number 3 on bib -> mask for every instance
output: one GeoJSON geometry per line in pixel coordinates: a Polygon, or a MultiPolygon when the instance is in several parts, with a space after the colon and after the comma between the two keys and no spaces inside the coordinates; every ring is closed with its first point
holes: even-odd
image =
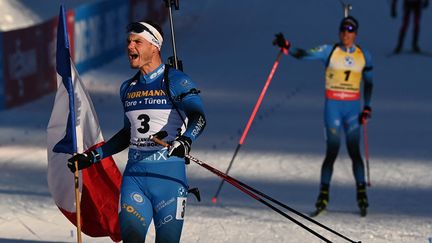
{"type": "Polygon", "coordinates": [[[140,122],[141,120],[141,127],[138,128],[137,131],[144,134],[149,131],[150,127],[149,123],[150,121],[150,117],[146,114],[142,114],[137,117],[137,118],[140,122]]]}

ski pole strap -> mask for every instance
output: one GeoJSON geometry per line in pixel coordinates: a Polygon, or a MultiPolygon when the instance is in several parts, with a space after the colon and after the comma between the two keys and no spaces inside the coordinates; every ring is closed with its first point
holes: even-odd
{"type": "Polygon", "coordinates": [[[170,87],[169,72],[170,66],[166,64],[165,63],[164,76],[165,86],[167,94],[168,97],[176,111],[182,120],[183,123],[186,128],[187,126],[185,119],[180,112],[171,94],[170,87]]]}

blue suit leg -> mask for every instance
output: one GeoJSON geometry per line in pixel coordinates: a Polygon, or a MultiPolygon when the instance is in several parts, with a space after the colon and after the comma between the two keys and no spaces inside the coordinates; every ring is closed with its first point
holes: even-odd
{"type": "Polygon", "coordinates": [[[161,202],[168,202],[164,207],[155,210],[154,219],[156,234],[156,243],[176,243],[180,242],[186,207],[187,189],[180,184],[173,181],[166,183],[172,184],[179,188],[181,192],[179,194],[179,190],[165,190],[161,196],[156,196],[154,199],[160,203],[155,205],[161,205],[161,202]]]}
{"type": "Polygon", "coordinates": [[[158,164],[152,164],[147,166],[148,172],[148,183],[150,194],[152,195],[154,224],[156,232],[156,243],[176,243],[180,242],[186,208],[187,188],[188,188],[186,176],[184,160],[178,158],[174,156],[170,158],[171,162],[169,162],[158,164]]]}
{"type": "Polygon", "coordinates": [[[324,185],[330,185],[331,178],[332,176],[334,163],[337,157],[340,145],[340,129],[336,128],[328,127],[326,127],[326,141],[327,145],[325,158],[322,165],[321,172],[321,184],[324,185]]]}
{"type": "Polygon", "coordinates": [[[347,116],[345,128],[346,140],[346,144],[349,155],[352,161],[352,167],[355,180],[357,185],[364,184],[365,182],[365,174],[364,163],[361,155],[360,148],[360,130],[359,117],[360,109],[355,106],[349,110],[351,111],[347,116]]]}
{"type": "Polygon", "coordinates": [[[135,178],[128,176],[124,176],[123,179],[121,189],[120,211],[119,216],[121,233],[122,239],[124,243],[141,243],[145,242],[146,235],[153,216],[153,212],[150,199],[144,194],[138,185],[135,178]]]}
{"type": "Polygon", "coordinates": [[[325,123],[326,145],[326,153],[324,161],[322,165],[321,172],[321,185],[330,185],[330,183],[333,171],[333,166],[338,154],[340,145],[341,120],[338,104],[339,103],[327,100],[325,104],[325,123]]]}

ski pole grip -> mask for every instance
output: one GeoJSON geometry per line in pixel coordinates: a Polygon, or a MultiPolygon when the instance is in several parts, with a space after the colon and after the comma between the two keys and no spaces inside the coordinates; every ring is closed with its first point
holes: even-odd
{"type": "MultiPolygon", "coordinates": [[[[168,143],[160,139],[156,136],[155,135],[151,135],[150,134],[149,139],[158,144],[164,147],[168,148],[171,146],[168,143]]],[[[186,164],[190,164],[190,155],[186,154],[185,157],[185,162],[186,164]]],[[[200,201],[200,200],[201,199],[197,200],[200,201]]]]}

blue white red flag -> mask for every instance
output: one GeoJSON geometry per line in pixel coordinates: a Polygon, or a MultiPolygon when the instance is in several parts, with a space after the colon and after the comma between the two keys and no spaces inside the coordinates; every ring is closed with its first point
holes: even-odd
{"type": "MultiPolygon", "coordinates": [[[[61,211],[72,223],[76,225],[76,215],[74,178],[67,166],[67,159],[76,153],[81,153],[99,146],[104,143],[98,120],[91,100],[79,76],[71,57],[64,9],[62,5],[60,9],[57,37],[56,65],[58,86],[53,109],[47,129],[48,151],[48,185],[54,201],[61,211]]],[[[81,210],[81,229],[83,233],[93,237],[109,236],[114,241],[121,241],[118,217],[118,206],[121,178],[121,174],[113,159],[109,157],[94,165],[79,172],[79,188],[81,196],[80,202],[81,210]]]]}

